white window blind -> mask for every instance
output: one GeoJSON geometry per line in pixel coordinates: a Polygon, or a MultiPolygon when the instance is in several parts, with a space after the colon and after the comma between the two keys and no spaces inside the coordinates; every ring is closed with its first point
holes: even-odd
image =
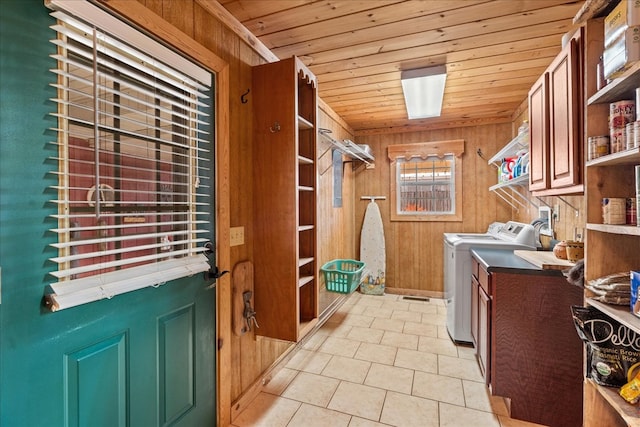
{"type": "Polygon", "coordinates": [[[67,308],[205,271],[209,269],[208,258],[202,253],[210,234],[211,164],[212,74],[100,9],[84,1],[55,0],[48,4],[54,8],[56,38],[52,41],[57,47],[57,68],[51,71],[57,76],[58,129],[57,156],[58,169],[51,172],[58,176],[56,206],[58,227],[51,230],[59,237],[54,245],[59,255],[51,259],[59,268],[51,273],[57,279],[47,297],[53,310],[67,308]]]}

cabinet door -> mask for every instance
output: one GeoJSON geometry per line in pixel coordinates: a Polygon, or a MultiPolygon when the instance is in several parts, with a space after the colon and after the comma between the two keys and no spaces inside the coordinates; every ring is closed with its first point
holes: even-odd
{"type": "Polygon", "coordinates": [[[471,331],[472,341],[476,349],[476,357],[478,350],[478,338],[477,340],[478,332],[478,324],[479,284],[477,279],[472,274],[471,279],[471,331]]]}
{"type": "Polygon", "coordinates": [[[549,173],[547,160],[549,148],[549,129],[548,100],[548,74],[545,72],[534,84],[529,93],[529,114],[530,136],[529,156],[530,162],[529,172],[530,180],[529,190],[531,191],[548,189],[549,173]]]}
{"type": "Polygon", "coordinates": [[[581,100],[579,58],[579,40],[573,37],[548,68],[549,78],[550,168],[550,188],[559,188],[581,184],[581,144],[581,100]]]}
{"type": "Polygon", "coordinates": [[[490,299],[483,289],[479,287],[478,300],[478,326],[477,349],[477,356],[480,367],[485,379],[486,385],[490,384],[490,377],[491,373],[489,368],[490,366],[489,355],[490,341],[490,312],[490,299]]]}

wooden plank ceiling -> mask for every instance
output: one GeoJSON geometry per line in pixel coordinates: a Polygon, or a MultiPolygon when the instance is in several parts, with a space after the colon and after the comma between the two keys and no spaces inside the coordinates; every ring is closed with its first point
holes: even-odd
{"type": "Polygon", "coordinates": [[[424,128],[459,126],[510,121],[512,116],[526,98],[530,87],[560,51],[562,36],[575,28],[571,21],[584,2],[569,0],[361,0],[219,0],[220,4],[280,59],[295,55],[301,58],[318,78],[320,97],[358,134],[376,133],[424,128]],[[402,94],[400,74],[403,70],[445,64],[448,72],[441,118],[408,120],[402,94]]]}

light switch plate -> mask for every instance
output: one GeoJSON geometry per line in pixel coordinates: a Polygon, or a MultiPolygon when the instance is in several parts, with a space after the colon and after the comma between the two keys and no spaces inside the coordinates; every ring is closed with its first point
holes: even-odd
{"type": "Polygon", "coordinates": [[[240,226],[238,227],[231,227],[230,232],[230,246],[236,246],[243,245],[244,243],[244,227],[240,226]]]}

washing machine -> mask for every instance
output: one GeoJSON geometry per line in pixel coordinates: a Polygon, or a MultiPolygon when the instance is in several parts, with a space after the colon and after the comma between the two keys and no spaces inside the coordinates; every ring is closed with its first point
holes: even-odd
{"type": "Polygon", "coordinates": [[[523,249],[536,250],[534,226],[528,224],[510,221],[506,223],[492,223],[485,233],[444,233],[444,293],[447,309],[446,327],[451,339],[455,342],[461,344],[472,344],[471,327],[471,248],[486,247],[501,249],[523,249]]]}

